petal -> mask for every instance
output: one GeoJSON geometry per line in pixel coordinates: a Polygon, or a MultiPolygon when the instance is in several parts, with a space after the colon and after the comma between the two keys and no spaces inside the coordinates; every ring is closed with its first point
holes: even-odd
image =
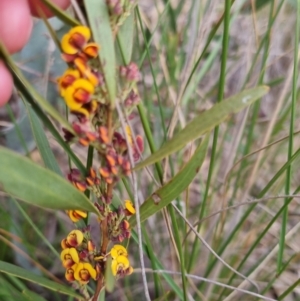
{"type": "Polygon", "coordinates": [[[75,89],[72,84],[72,86],[67,87],[64,94],[64,99],[67,105],[70,109],[71,110],[75,110],[81,108],[82,104],[77,102],[76,101],[73,95],[75,91],[75,89]]]}
{"type": "Polygon", "coordinates": [[[67,280],[67,281],[71,282],[75,281],[74,275],[74,271],[72,267],[70,268],[68,268],[65,273],[65,277],[67,280]]]}
{"type": "Polygon", "coordinates": [[[80,272],[83,268],[83,263],[78,263],[72,266],[72,268],[73,268],[75,272],[74,273],[74,277],[77,281],[81,281],[80,272]]]}
{"type": "Polygon", "coordinates": [[[65,259],[65,257],[68,253],[69,255],[69,248],[67,248],[63,250],[60,255],[61,261],[64,261],[65,259]]]}
{"type": "Polygon", "coordinates": [[[123,269],[127,269],[130,265],[130,263],[127,257],[125,256],[121,256],[123,255],[119,256],[116,259],[116,260],[118,264],[118,265],[122,265],[123,267],[123,269]]]}
{"type": "Polygon", "coordinates": [[[87,91],[88,93],[93,94],[95,90],[95,89],[92,83],[86,79],[77,79],[73,84],[72,86],[76,89],[82,88],[83,89],[87,91]]]}
{"type": "Polygon", "coordinates": [[[97,277],[97,273],[96,271],[92,266],[90,263],[84,263],[83,265],[86,270],[88,270],[89,273],[91,277],[92,277],[95,281],[97,277]]]}
{"type": "Polygon", "coordinates": [[[64,53],[72,55],[77,54],[79,50],[77,48],[70,44],[70,42],[71,36],[69,32],[62,37],[61,44],[62,49],[64,53]]]}
{"type": "Polygon", "coordinates": [[[71,254],[72,259],[75,263],[79,263],[79,256],[77,250],[74,248],[70,248],[69,251],[70,256],[71,254]]]}
{"type": "Polygon", "coordinates": [[[83,49],[83,52],[88,56],[92,58],[94,58],[98,56],[98,53],[100,49],[100,46],[98,44],[94,43],[88,43],[88,45],[87,43],[83,49]]]}
{"type": "Polygon", "coordinates": [[[82,217],[78,216],[78,213],[77,215],[75,210],[70,210],[68,211],[67,212],[67,213],[72,222],[78,222],[81,218],[82,217]]]}
{"type": "Polygon", "coordinates": [[[70,232],[67,237],[67,242],[72,246],[76,247],[80,245],[81,245],[82,242],[84,237],[82,232],[79,230],[74,230],[70,232]]]}
{"type": "Polygon", "coordinates": [[[119,244],[115,245],[114,246],[111,250],[111,256],[114,260],[115,259],[119,256],[121,255],[126,256],[127,256],[127,252],[126,248],[121,245],[117,245],[119,244]]]}
{"type": "Polygon", "coordinates": [[[83,35],[87,42],[89,40],[91,36],[91,32],[89,28],[85,26],[77,26],[73,28],[69,31],[69,33],[70,35],[77,34],[75,33],[83,35]]]}
{"type": "Polygon", "coordinates": [[[117,260],[113,260],[111,266],[112,272],[115,277],[117,273],[117,271],[118,264],[117,260]]]}
{"type": "Polygon", "coordinates": [[[125,207],[131,214],[135,214],[135,212],[136,212],[132,202],[129,200],[125,200],[125,207]]]}

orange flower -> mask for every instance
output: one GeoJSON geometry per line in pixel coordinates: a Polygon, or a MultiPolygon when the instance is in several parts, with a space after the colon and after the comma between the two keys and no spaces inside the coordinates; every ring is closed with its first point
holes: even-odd
{"type": "Polygon", "coordinates": [[[77,54],[87,43],[91,36],[91,32],[89,28],[85,26],[77,26],[73,28],[72,28],[68,33],[64,35],[61,41],[61,46],[64,53],[71,55],[77,54]]]}
{"type": "Polygon", "coordinates": [[[75,80],[71,85],[66,88],[64,97],[67,104],[70,109],[75,109],[81,107],[82,105],[91,101],[91,97],[94,93],[95,89],[92,83],[86,79],[84,79],[80,78],[80,79],[75,80]]]}
{"type": "Polygon", "coordinates": [[[60,256],[62,261],[62,263],[65,268],[69,268],[73,266],[74,264],[79,262],[79,256],[76,249],[74,248],[67,248],[62,251],[60,256]]]}
{"type": "Polygon", "coordinates": [[[64,96],[65,89],[73,83],[76,79],[80,78],[80,72],[77,70],[75,70],[68,68],[61,77],[57,78],[59,89],[61,96],[64,96]]]}
{"type": "Polygon", "coordinates": [[[74,63],[76,67],[82,75],[84,77],[90,81],[94,86],[97,86],[99,83],[99,81],[97,77],[91,70],[88,66],[85,60],[79,57],[77,57],[74,61],[74,63]]]}
{"type": "Polygon", "coordinates": [[[69,267],[71,268],[67,268],[65,273],[65,277],[67,280],[67,281],[71,282],[75,281],[74,275],[75,271],[73,268],[74,267],[69,267]]]}
{"type": "Polygon", "coordinates": [[[75,222],[77,222],[82,219],[87,217],[87,212],[86,212],[79,210],[68,210],[67,213],[72,221],[75,222]]]}
{"type": "Polygon", "coordinates": [[[98,56],[98,51],[100,50],[100,46],[96,43],[89,43],[84,46],[83,51],[86,55],[92,58],[94,58],[98,56]]]}
{"type": "Polygon", "coordinates": [[[92,96],[95,90],[94,86],[90,81],[86,79],[81,78],[74,81],[71,85],[67,87],[64,94],[64,98],[67,105],[72,112],[79,113],[88,116],[90,113],[95,111],[97,107],[97,102],[94,100],[92,100],[92,96]]]}
{"type": "Polygon", "coordinates": [[[76,248],[76,247],[80,246],[84,238],[84,237],[83,233],[79,230],[72,230],[68,235],[66,239],[68,244],[71,246],[76,248]]]}
{"type": "Polygon", "coordinates": [[[90,263],[83,263],[81,262],[77,264],[72,266],[72,270],[73,268],[75,270],[74,275],[75,280],[79,281],[81,284],[85,284],[89,282],[90,278],[93,278],[95,281],[97,277],[97,273],[90,263]]]}

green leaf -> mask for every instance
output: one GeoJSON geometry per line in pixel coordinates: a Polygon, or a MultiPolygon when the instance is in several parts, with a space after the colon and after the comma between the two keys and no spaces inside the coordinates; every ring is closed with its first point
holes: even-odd
{"type": "Polygon", "coordinates": [[[0,164],[2,172],[0,174],[0,190],[1,190],[16,198],[37,206],[44,208],[66,210],[73,209],[83,210],[97,213],[97,209],[93,205],[87,198],[67,181],[58,175],[34,163],[30,160],[5,148],[0,147],[0,164]]]}
{"type": "Polygon", "coordinates": [[[131,59],[134,41],[133,42],[134,34],[134,16],[133,11],[127,18],[123,24],[120,28],[118,34],[118,40],[119,46],[121,50],[123,59],[126,65],[127,64],[128,65],[130,63],[131,59]]]}
{"type": "Polygon", "coordinates": [[[110,100],[110,104],[113,109],[116,96],[116,68],[114,42],[113,34],[111,28],[109,14],[107,9],[107,5],[105,0],[84,0],[86,10],[89,22],[91,28],[93,33],[93,37],[96,43],[100,45],[99,55],[104,76],[110,100]]]}
{"type": "MultiPolygon", "coordinates": [[[[182,170],[172,179],[165,185],[152,194],[140,207],[140,218],[141,222],[145,220],[152,215],[159,211],[170,203],[184,191],[192,181],[198,172],[205,158],[207,150],[209,139],[209,135],[207,135],[198,147],[192,157],[182,170]]],[[[134,227],[136,224],[136,216],[133,216],[129,221],[131,226],[134,227]]]]}
{"type": "Polygon", "coordinates": [[[168,141],[157,151],[145,160],[138,164],[135,168],[135,170],[139,169],[159,161],[171,154],[179,150],[185,146],[190,142],[200,137],[204,134],[212,130],[213,128],[221,123],[230,115],[238,112],[250,105],[268,92],[269,88],[265,86],[261,86],[248,90],[246,90],[215,105],[211,108],[192,120],[187,126],[175,135],[172,139],[168,141]]]}
{"type": "Polygon", "coordinates": [[[62,175],[62,173],[50,146],[49,142],[42,125],[40,121],[37,117],[35,113],[29,105],[25,102],[26,107],[31,126],[32,131],[40,154],[46,167],[50,170],[58,174],[58,175],[62,175]]]}
{"type": "Polygon", "coordinates": [[[2,261],[0,261],[0,272],[20,278],[21,278],[47,288],[51,290],[56,291],[62,294],[68,295],[83,300],[83,297],[76,293],[71,289],[70,288],[58,283],[52,281],[37,275],[29,271],[9,263],[2,261]]]}
{"type": "Polygon", "coordinates": [[[71,25],[69,26],[74,26],[81,25],[79,21],[74,18],[73,18],[68,14],[56,5],[52,2],[54,1],[45,0],[41,0],[53,13],[58,18],[65,23],[71,25]]]}
{"type": "Polygon", "coordinates": [[[45,299],[41,296],[31,291],[27,290],[23,290],[22,292],[24,299],[25,297],[27,301],[46,301],[46,299],[45,299]]]}
{"type": "Polygon", "coordinates": [[[105,271],[105,287],[106,291],[111,292],[113,292],[114,287],[116,282],[115,277],[112,273],[111,267],[112,259],[110,255],[107,259],[106,263],[106,267],[107,267],[105,271]]]}

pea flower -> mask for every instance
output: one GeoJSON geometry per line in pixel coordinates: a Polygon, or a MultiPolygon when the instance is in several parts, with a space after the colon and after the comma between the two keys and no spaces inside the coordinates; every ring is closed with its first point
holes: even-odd
{"type": "Polygon", "coordinates": [[[80,74],[79,70],[75,70],[70,68],[68,68],[61,77],[57,78],[58,85],[61,96],[64,96],[65,90],[66,88],[72,84],[75,80],[80,78],[80,74]]]}
{"type": "Polygon", "coordinates": [[[69,217],[73,222],[77,222],[82,219],[87,217],[87,212],[79,210],[68,210],[67,213],[69,217]]]}
{"type": "Polygon", "coordinates": [[[129,261],[127,257],[121,255],[112,260],[111,268],[114,276],[123,276],[131,274],[133,272],[133,268],[130,265],[129,261]]]}
{"type": "Polygon", "coordinates": [[[112,259],[116,259],[119,256],[126,256],[127,258],[127,252],[126,248],[121,245],[115,244],[117,245],[114,245],[110,252],[112,259]]]}
{"type": "Polygon", "coordinates": [[[93,278],[95,281],[97,277],[97,273],[90,263],[82,262],[72,266],[72,268],[75,272],[74,273],[74,278],[82,284],[86,284],[89,282],[90,278],[93,278]]]}
{"type": "Polygon", "coordinates": [[[72,28],[68,33],[64,35],[61,41],[61,46],[64,53],[63,58],[68,62],[72,62],[76,57],[81,56],[84,58],[88,57],[89,58],[93,58],[97,57],[100,46],[95,43],[88,43],[91,37],[91,32],[89,28],[85,26],[77,26],[72,28]]]}
{"type": "Polygon", "coordinates": [[[70,232],[67,237],[66,240],[69,245],[76,248],[76,247],[80,246],[84,238],[83,233],[79,230],[74,230],[70,232]]]}
{"type": "Polygon", "coordinates": [[[62,251],[60,256],[62,261],[62,263],[65,268],[69,268],[73,266],[74,264],[79,262],[79,256],[77,250],[74,248],[67,248],[62,251]]]}

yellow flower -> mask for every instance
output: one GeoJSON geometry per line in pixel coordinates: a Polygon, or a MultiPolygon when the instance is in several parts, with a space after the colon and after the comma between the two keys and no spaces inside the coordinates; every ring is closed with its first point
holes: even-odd
{"type": "Polygon", "coordinates": [[[114,258],[111,265],[112,272],[114,276],[118,275],[119,276],[123,276],[128,275],[132,273],[133,269],[130,265],[129,261],[127,257],[120,255],[122,256],[118,256],[115,260],[114,258]]]}
{"type": "Polygon", "coordinates": [[[80,78],[80,79],[75,80],[72,84],[66,88],[64,97],[66,102],[66,103],[71,110],[74,108],[74,109],[79,108],[84,104],[90,102],[92,94],[94,93],[95,89],[93,85],[89,80],[80,78]]]}
{"type": "Polygon", "coordinates": [[[127,252],[126,248],[121,245],[115,244],[117,245],[114,245],[110,252],[112,259],[116,259],[119,256],[126,256],[127,258],[127,252]]]}
{"type": "Polygon", "coordinates": [[[75,270],[74,274],[74,278],[82,284],[85,284],[89,282],[90,278],[93,278],[95,281],[97,277],[97,273],[90,263],[83,263],[81,262],[71,267],[75,270]]]}
{"type": "Polygon", "coordinates": [[[125,203],[126,215],[132,215],[136,213],[135,207],[134,207],[133,203],[129,200],[125,200],[125,203]]]}
{"type": "Polygon", "coordinates": [[[64,35],[61,41],[61,46],[64,53],[69,54],[71,55],[76,54],[86,45],[91,36],[91,32],[89,28],[84,26],[77,26],[73,28],[68,32],[68,33],[64,35]]]}
{"type": "Polygon", "coordinates": [[[65,268],[69,268],[73,266],[74,264],[79,262],[79,256],[76,249],[74,248],[65,248],[61,253],[60,257],[62,261],[62,263],[65,268]]]}
{"type": "Polygon", "coordinates": [[[73,247],[77,247],[81,245],[82,242],[84,237],[82,232],[79,230],[73,230],[68,234],[67,239],[66,238],[68,244],[73,247]]]}
{"type": "Polygon", "coordinates": [[[80,74],[79,70],[75,70],[70,68],[68,68],[61,77],[57,78],[59,89],[60,94],[63,96],[66,88],[72,84],[76,79],[80,78],[80,74]]]}
{"type": "Polygon", "coordinates": [[[77,222],[82,219],[87,217],[87,212],[86,212],[79,210],[68,210],[67,213],[69,217],[73,222],[77,222]]]}

